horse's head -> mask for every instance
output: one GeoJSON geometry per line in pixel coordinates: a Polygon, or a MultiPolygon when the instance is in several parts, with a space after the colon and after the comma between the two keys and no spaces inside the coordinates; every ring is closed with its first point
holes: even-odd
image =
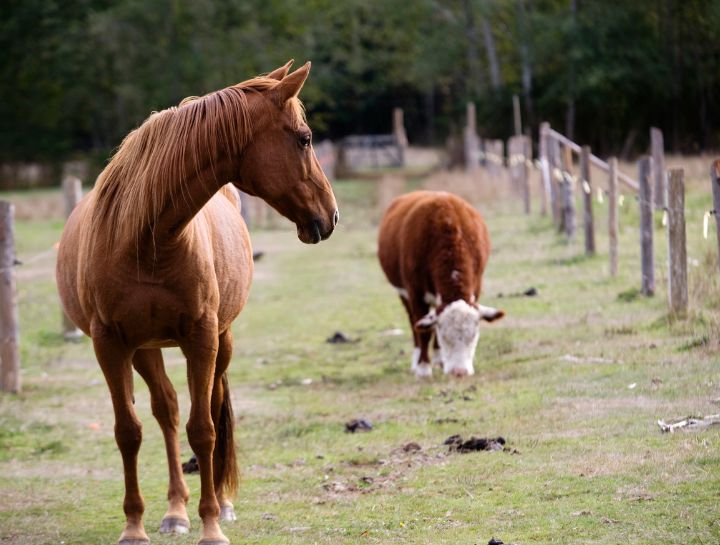
{"type": "Polygon", "coordinates": [[[337,204],[330,184],[320,166],[312,146],[312,134],[305,120],[301,103],[297,97],[310,71],[309,62],[291,74],[287,74],[290,63],[272,72],[267,76],[279,82],[258,93],[248,93],[249,108],[253,119],[252,136],[242,154],[240,168],[242,179],[237,182],[239,188],[264,200],[284,216],[296,224],[298,237],[304,243],[316,243],[330,236],[339,218],[337,204]]]}

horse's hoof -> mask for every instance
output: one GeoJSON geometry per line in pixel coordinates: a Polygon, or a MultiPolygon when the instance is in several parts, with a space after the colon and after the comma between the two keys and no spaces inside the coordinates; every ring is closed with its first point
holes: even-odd
{"type": "Polygon", "coordinates": [[[219,519],[226,522],[233,522],[237,520],[237,518],[233,506],[223,506],[221,507],[219,519]]]}
{"type": "Polygon", "coordinates": [[[118,545],[149,545],[149,539],[123,539],[118,542],[118,545]]]}
{"type": "Polygon", "coordinates": [[[189,533],[190,527],[190,521],[177,517],[167,517],[162,520],[160,529],[160,533],[167,534],[185,534],[189,533]]]}

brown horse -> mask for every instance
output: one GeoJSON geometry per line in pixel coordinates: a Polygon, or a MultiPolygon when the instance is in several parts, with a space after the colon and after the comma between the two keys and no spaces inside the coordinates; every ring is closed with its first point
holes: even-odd
{"type": "Polygon", "coordinates": [[[189,493],[181,471],[178,438],[179,417],[176,394],[166,374],[161,352],[162,347],[179,346],[187,359],[187,374],[192,405],[186,431],[200,468],[201,487],[199,513],[203,523],[201,544],[228,544],[218,519],[235,519],[230,499],[238,483],[232,431],[233,419],[226,374],[232,351],[231,323],[247,301],[253,267],[249,234],[240,214],[235,187],[259,197],[296,224],[300,241],[313,244],[330,237],[339,217],[333,191],[316,158],[298,94],[310,70],[310,63],[288,75],[291,62],[271,73],[198,98],[187,98],[178,106],[153,114],[126,138],[91,190],[70,216],[61,240],[57,268],[58,287],[65,311],[91,339],[112,397],[115,416],[115,435],[124,466],[126,524],[119,541],[121,545],[143,545],[149,542],[142,520],[144,508],[137,477],[137,456],[141,441],[141,426],[133,407],[133,366],[149,386],[152,410],[164,434],[169,468],[169,506],[159,531],[186,533],[190,525],[186,509],[189,493]]]}

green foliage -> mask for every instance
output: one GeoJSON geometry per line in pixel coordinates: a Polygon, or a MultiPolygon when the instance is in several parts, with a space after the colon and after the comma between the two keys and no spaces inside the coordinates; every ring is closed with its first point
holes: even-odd
{"type": "Polygon", "coordinates": [[[712,0],[619,1],[515,0],[362,0],[297,2],[293,0],[68,0],[8,0],[0,5],[0,93],[1,97],[0,160],[63,158],[78,152],[106,154],[153,110],[170,107],[186,96],[199,95],[273,69],[290,58],[314,63],[313,73],[303,94],[317,136],[339,137],[351,133],[389,132],[391,108],[404,107],[411,142],[437,143],[462,127],[465,101],[477,102],[480,134],[506,138],[511,130],[511,94],[522,94],[525,123],[533,129],[544,119],[602,152],[644,149],[646,128],[655,124],[667,131],[666,143],[677,149],[707,148],[718,143],[720,60],[715,31],[720,25],[720,6],[712,0]],[[492,61],[498,65],[497,82],[493,82],[492,61]]]}

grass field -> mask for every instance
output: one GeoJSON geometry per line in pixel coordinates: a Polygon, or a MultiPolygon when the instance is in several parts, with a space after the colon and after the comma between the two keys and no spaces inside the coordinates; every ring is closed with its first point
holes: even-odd
{"type": "MultiPolygon", "coordinates": [[[[720,296],[714,238],[702,239],[702,213],[711,207],[707,181],[691,179],[687,198],[691,312],[688,320],[674,320],[666,314],[666,238],[658,217],[655,246],[657,295],[651,299],[637,295],[640,282],[637,204],[629,197],[621,211],[620,273],[616,279],[607,275],[606,205],[596,205],[599,255],[584,258],[581,239],[569,244],[556,235],[547,218],[520,215],[518,202],[495,198],[481,203],[495,246],[485,277],[484,303],[506,310],[506,319],[482,328],[472,379],[417,381],[410,373],[411,340],[403,308],[380,272],[376,257],[377,201],[385,199],[372,182],[339,182],[335,185],[342,216],[338,230],[329,241],[312,247],[300,244],[291,226],[253,232],[253,247],[266,253],[258,264],[250,301],[235,325],[235,352],[230,372],[243,480],[235,505],[239,520],[223,528],[234,544],[307,544],[376,543],[484,545],[492,537],[519,544],[720,544],[720,441],[717,428],[698,433],[660,434],[656,420],[720,412],[720,296]],[[448,453],[443,441],[450,435],[504,436],[508,452],[448,453]],[[372,421],[375,429],[365,434],[345,434],[343,423],[358,416],[372,421]],[[333,345],[324,341],[339,330],[357,342],[333,345]],[[511,297],[531,286],[538,290],[538,297],[511,297]],[[403,450],[412,441],[420,450],[403,450]]],[[[51,256],[18,268],[22,337],[23,393],[0,396],[0,544],[114,544],[123,525],[121,461],[114,442],[111,402],[88,340],[66,345],[58,334],[60,319],[51,256]]],[[[135,404],[145,430],[139,465],[147,529],[153,544],[195,543],[198,538],[198,475],[189,475],[191,535],[165,537],[156,532],[166,506],[167,472],[161,433],[151,415],[146,386],[138,379],[135,404]]],[[[62,220],[21,219],[16,226],[20,258],[46,250],[59,238],[62,220]]],[[[178,391],[184,423],[189,407],[184,362],[177,351],[165,351],[168,371],[178,391]]],[[[185,458],[192,454],[183,432],[180,445],[185,458]]]]}

